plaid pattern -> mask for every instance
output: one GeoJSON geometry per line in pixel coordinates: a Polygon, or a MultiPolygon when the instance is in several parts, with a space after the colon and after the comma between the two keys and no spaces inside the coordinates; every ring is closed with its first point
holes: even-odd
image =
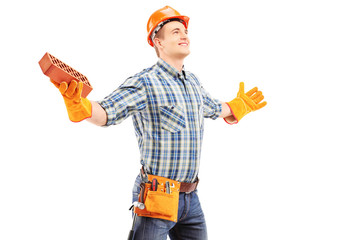
{"type": "Polygon", "coordinates": [[[149,173],[183,182],[194,182],[198,174],[204,125],[204,117],[215,119],[221,114],[221,103],[217,100],[212,98],[204,89],[194,74],[187,71],[181,73],[161,59],[155,65],[129,78],[111,94],[99,103],[105,110],[108,116],[107,125],[114,125],[120,123],[129,116],[132,116],[141,156],[141,163],[149,173]]]}

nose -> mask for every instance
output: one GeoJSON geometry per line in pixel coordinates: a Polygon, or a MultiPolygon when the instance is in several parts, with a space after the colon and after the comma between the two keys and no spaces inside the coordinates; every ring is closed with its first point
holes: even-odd
{"type": "Polygon", "coordinates": [[[180,38],[184,40],[185,40],[189,39],[187,34],[185,32],[181,32],[181,34],[180,38]]]}

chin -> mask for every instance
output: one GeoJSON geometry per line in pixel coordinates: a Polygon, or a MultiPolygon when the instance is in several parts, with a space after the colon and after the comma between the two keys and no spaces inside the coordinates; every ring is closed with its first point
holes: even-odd
{"type": "Polygon", "coordinates": [[[186,55],[185,53],[185,57],[189,55],[190,54],[190,50],[186,55]]]}
{"type": "Polygon", "coordinates": [[[186,51],[185,51],[180,54],[184,56],[182,57],[185,57],[189,55],[190,54],[190,50],[186,51]]]}

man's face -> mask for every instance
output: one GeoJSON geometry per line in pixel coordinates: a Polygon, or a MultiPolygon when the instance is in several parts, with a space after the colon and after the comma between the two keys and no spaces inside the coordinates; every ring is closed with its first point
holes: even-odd
{"type": "Polygon", "coordinates": [[[162,37],[159,39],[160,43],[159,49],[161,49],[162,54],[167,56],[171,58],[182,59],[186,57],[186,56],[190,54],[190,48],[189,50],[190,41],[187,34],[188,32],[184,25],[177,21],[173,21],[164,25],[164,27],[160,30],[162,37]]]}

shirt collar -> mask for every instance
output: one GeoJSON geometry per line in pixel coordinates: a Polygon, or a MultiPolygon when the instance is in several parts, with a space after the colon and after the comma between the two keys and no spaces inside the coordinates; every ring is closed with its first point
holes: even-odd
{"type": "Polygon", "coordinates": [[[182,78],[180,77],[183,76],[184,76],[185,79],[187,79],[187,75],[184,67],[183,65],[182,72],[180,72],[172,66],[163,60],[164,59],[159,58],[157,65],[164,71],[174,77],[182,78]]]}

